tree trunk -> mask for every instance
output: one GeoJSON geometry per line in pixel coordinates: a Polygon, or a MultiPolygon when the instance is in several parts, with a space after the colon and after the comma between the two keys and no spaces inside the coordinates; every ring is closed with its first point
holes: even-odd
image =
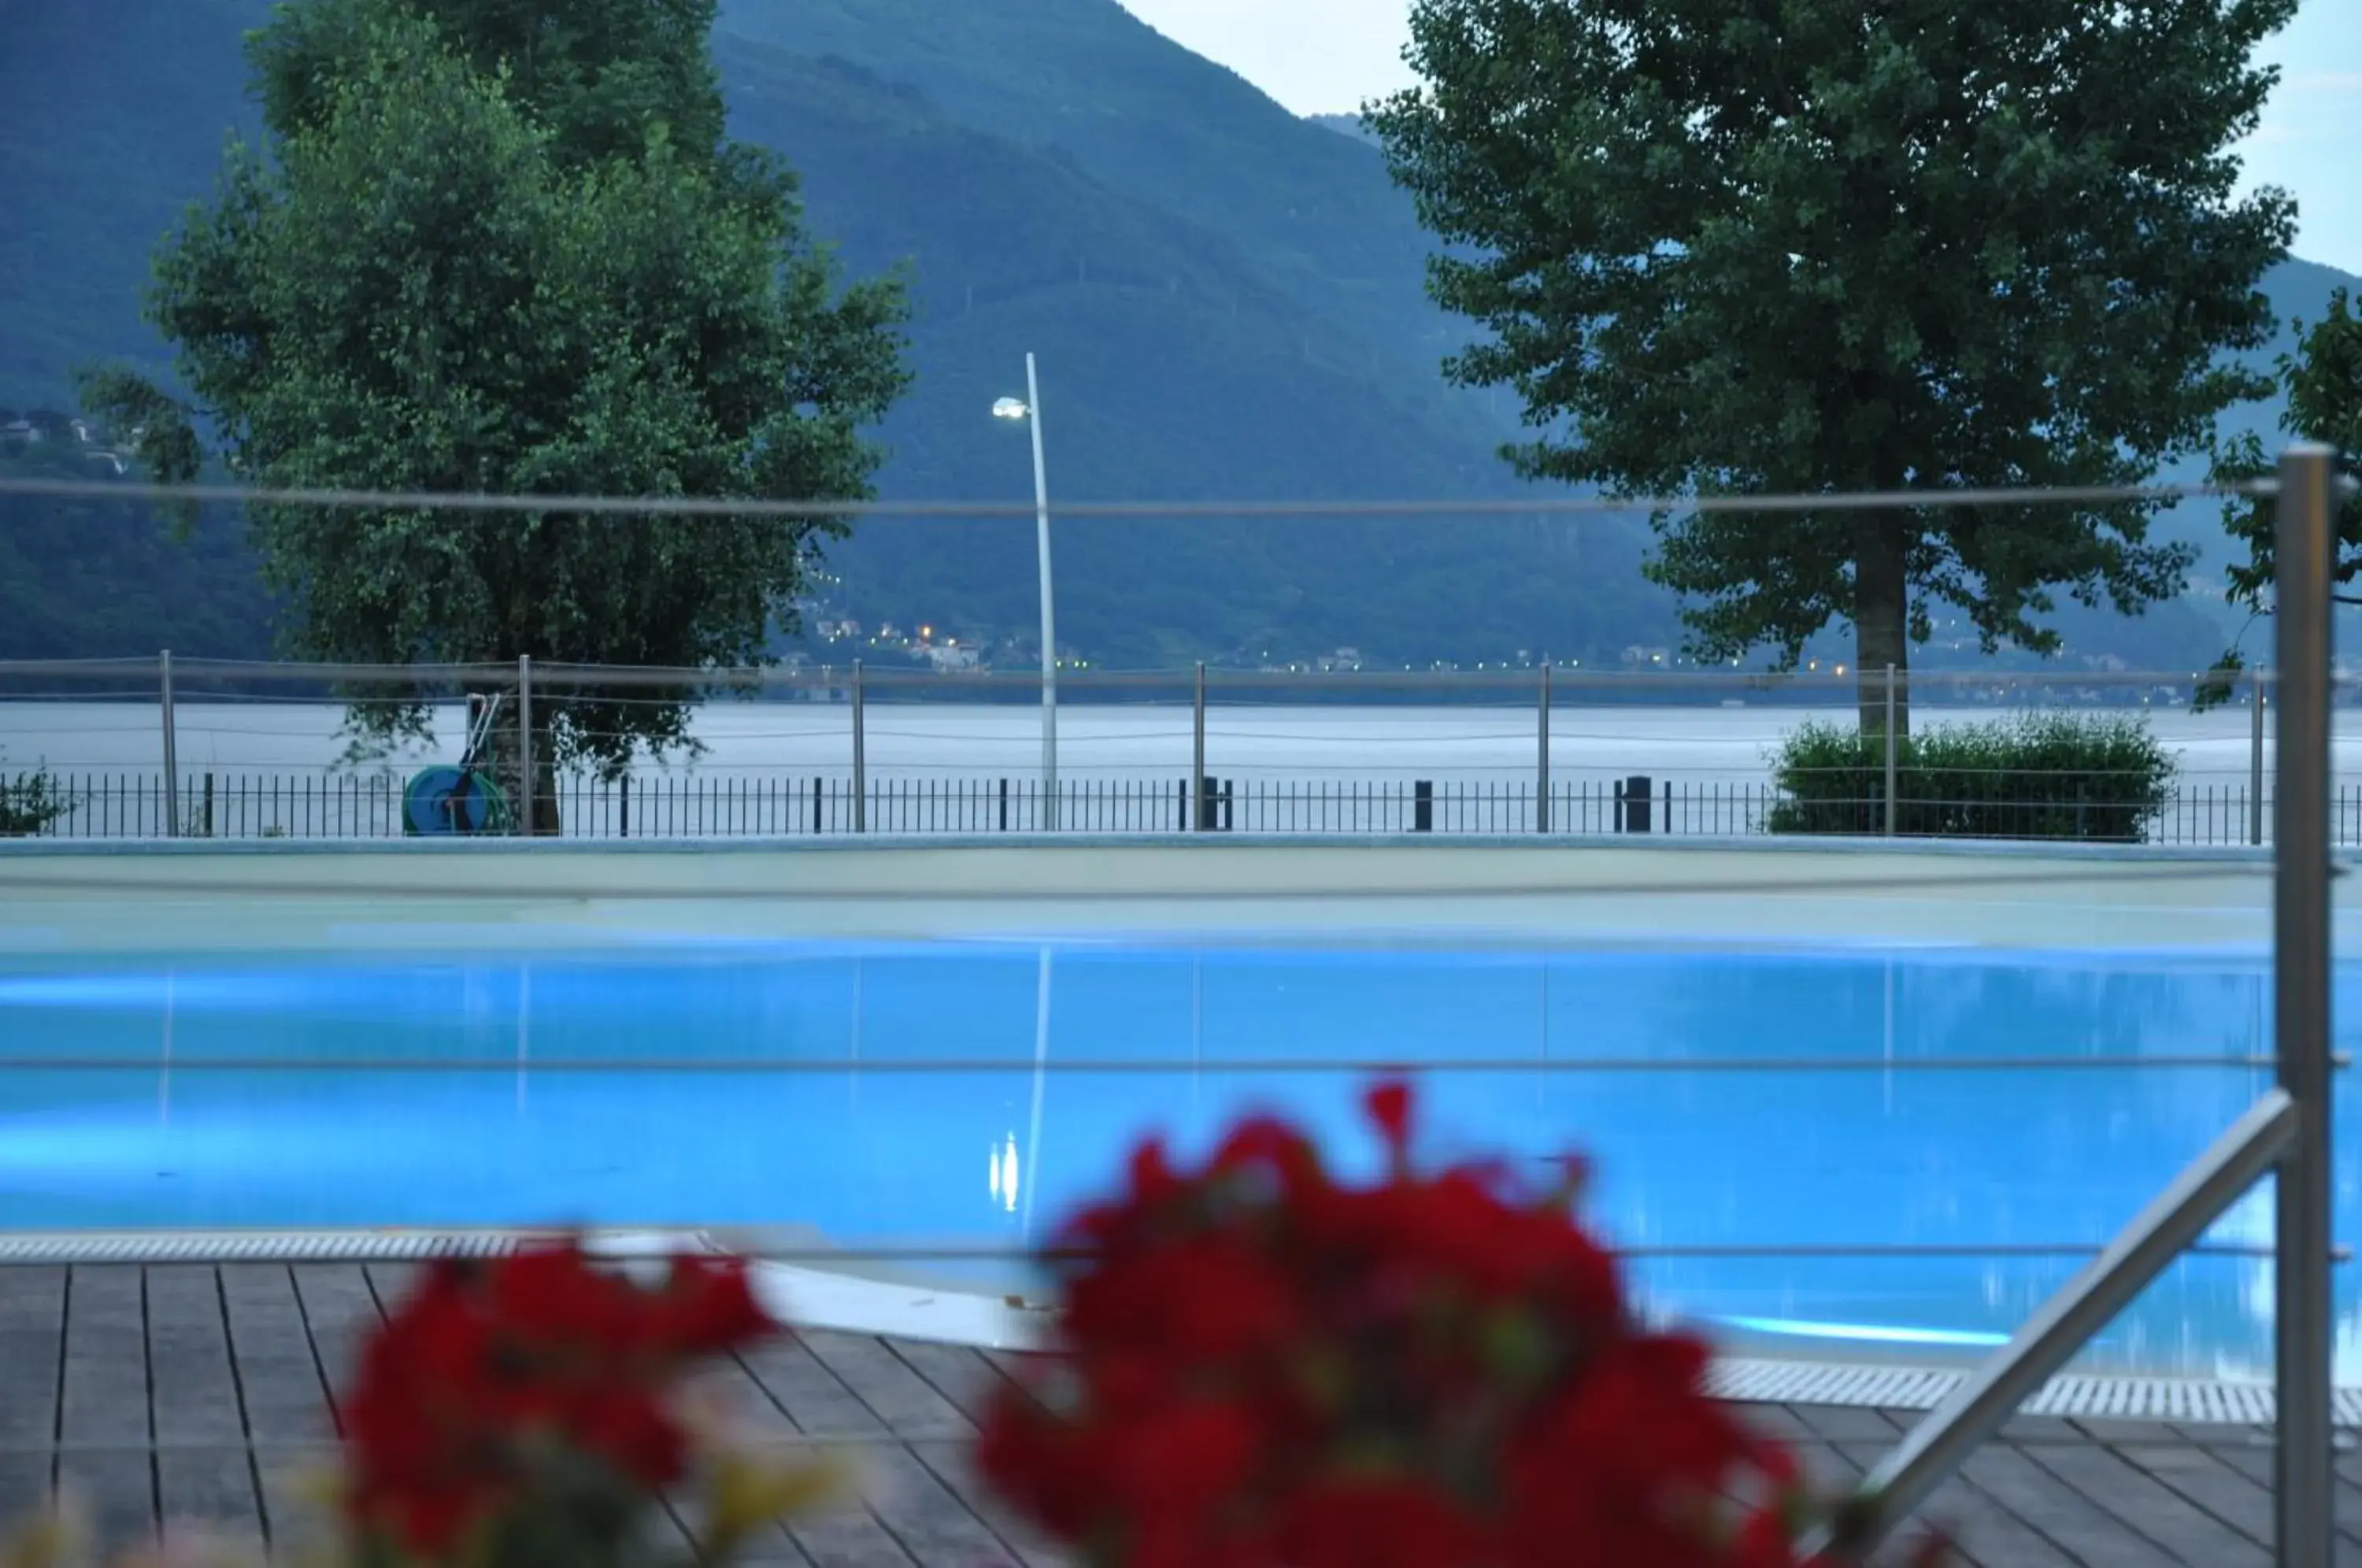
{"type": "Polygon", "coordinates": [[[1857,523],[1854,620],[1857,638],[1858,722],[1862,734],[1882,733],[1886,725],[1888,669],[1894,671],[1894,723],[1898,739],[1909,734],[1907,599],[1908,523],[1904,517],[1889,513],[1868,513],[1857,523]]]}
{"type": "Polygon", "coordinates": [[[509,692],[496,721],[481,765],[508,794],[520,832],[527,819],[529,793],[531,831],[535,836],[557,836],[563,830],[557,787],[554,742],[549,724],[537,715],[533,736],[534,781],[528,792],[522,776],[518,718],[514,692],[509,692]]]}
{"type": "Polygon", "coordinates": [[[547,731],[544,729],[536,733],[533,824],[533,832],[537,836],[557,837],[562,834],[562,823],[557,784],[557,778],[554,757],[554,745],[547,731]]]}

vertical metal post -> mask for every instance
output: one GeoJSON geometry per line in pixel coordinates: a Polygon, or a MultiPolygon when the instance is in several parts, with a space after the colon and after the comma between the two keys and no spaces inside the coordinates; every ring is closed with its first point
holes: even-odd
{"type": "Polygon", "coordinates": [[[521,778],[519,832],[530,837],[535,832],[535,760],[534,753],[534,713],[530,655],[520,655],[518,661],[519,722],[519,764],[521,778]]]}
{"type": "Polygon", "coordinates": [[[856,659],[853,665],[850,692],[850,710],[853,758],[853,825],[855,834],[866,831],[866,780],[864,668],[862,660],[856,659]]]}
{"type": "Polygon", "coordinates": [[[1897,669],[1892,662],[1885,666],[1883,748],[1884,778],[1884,834],[1891,838],[1898,833],[1898,788],[1897,669]]]}
{"type": "Polygon", "coordinates": [[[181,837],[181,806],[177,761],[177,733],[172,660],[170,649],[160,652],[160,693],[164,789],[165,827],[168,837],[181,837]]]}
{"type": "Polygon", "coordinates": [[[1057,730],[1054,596],[1050,521],[1040,403],[1035,358],[1030,351],[1026,358],[1028,421],[1032,442],[1037,514],[1037,541],[1043,668],[1043,827],[1054,831],[1057,826],[1057,730]]]}
{"type": "Polygon", "coordinates": [[[1207,670],[1202,659],[1195,667],[1193,700],[1193,762],[1187,827],[1191,833],[1203,831],[1206,822],[1207,670]]]}
{"type": "Polygon", "coordinates": [[[2333,1539],[2331,1217],[2331,1021],[2330,871],[2332,596],[2337,543],[2335,475],[2332,448],[2306,442],[2290,447],[2280,457],[2276,506],[2276,679],[2279,691],[2275,831],[2275,1023],[2279,1084],[2297,1108],[2296,1130],[2276,1177],[2277,1556],[2283,1568],[2306,1568],[2330,1560],[2333,1539]]]}
{"type": "Polygon", "coordinates": [[[1539,685],[1536,830],[1546,835],[1551,831],[1551,790],[1552,679],[1551,665],[1546,659],[1540,667],[1539,685]]]}
{"type": "Polygon", "coordinates": [[[2265,793],[2264,789],[2267,686],[2263,672],[2257,670],[2251,679],[2251,716],[2248,831],[2250,845],[2260,845],[2264,841],[2265,793]]]}

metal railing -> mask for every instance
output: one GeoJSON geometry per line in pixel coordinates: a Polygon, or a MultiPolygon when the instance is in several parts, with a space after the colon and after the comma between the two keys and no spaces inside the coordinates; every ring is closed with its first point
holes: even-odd
{"type": "MultiPolygon", "coordinates": [[[[1070,672],[1066,768],[1054,780],[1017,758],[1034,744],[1031,715],[1010,708],[1033,692],[1038,677],[846,667],[691,671],[515,665],[390,668],[193,663],[163,653],[155,661],[0,662],[0,832],[75,837],[380,837],[436,829],[404,808],[405,781],[422,768],[475,769],[504,804],[486,828],[594,838],[1007,832],[1780,834],[2052,839],[2205,845],[2265,843],[2268,672],[2236,678],[2246,712],[2213,718],[2184,760],[2160,770],[2136,756],[2106,769],[2004,767],[1908,737],[1871,708],[1868,734],[1772,761],[1777,736],[1727,711],[1772,702],[1779,723],[1857,712],[1858,683],[1840,670],[1779,676],[1709,670],[1655,676],[1553,668],[1476,672],[1070,672]],[[414,762],[351,764],[337,756],[338,717],[398,708],[434,738],[411,737],[414,762]],[[686,707],[717,747],[686,765],[649,762],[632,732],[644,709],[686,707]],[[541,798],[533,821],[513,809],[531,777],[541,798]],[[1400,715],[1402,701],[1456,704],[1400,715]]],[[[1958,723],[1945,698],[2093,699],[2186,703],[2194,675],[1886,672],[1886,708],[1910,686],[1927,734],[1958,723]]],[[[2340,842],[2362,843],[2362,778],[2338,787],[2334,815],[2340,842]]]]}
{"type": "MultiPolygon", "coordinates": [[[[2277,487],[2276,696],[2281,726],[2270,797],[2275,891],[2273,1058],[2278,1081],[2151,1201],[2067,1285],[2025,1322],[2007,1345],[1947,1398],[1860,1482],[1861,1547],[1871,1545],[1915,1510],[1959,1463],[2180,1254],[2192,1249],[2263,1175],[2275,1176],[2277,1557],[2283,1568],[2312,1568],[2330,1560],[2333,1520],[2330,1094],[2330,853],[2337,796],[2331,775],[2331,589],[2335,562],[2337,491],[2330,450],[2307,445],[2284,454],[2277,487]]],[[[1562,780],[1552,772],[1551,673],[1541,671],[1535,685],[1540,719],[1522,832],[1576,832],[1561,812],[1562,780]]],[[[1206,735],[1207,679],[1195,679],[1191,769],[1176,790],[1191,832],[1221,832],[1205,810],[1213,794],[1206,735]]],[[[879,799],[867,767],[864,672],[852,672],[850,832],[886,831],[870,818],[879,799]]],[[[166,833],[189,831],[172,721],[172,666],[162,660],[165,771],[177,786],[156,791],[166,833]]],[[[542,672],[522,661],[513,673],[515,700],[525,712],[570,677],[587,688],[613,688],[619,672],[542,672]]],[[[1898,751],[1888,748],[1878,799],[1852,802],[1881,816],[1876,831],[1900,836],[1908,802],[1898,751]]],[[[2247,787],[2231,804],[2245,810],[2248,842],[2261,842],[2266,798],[2259,738],[2247,787]]],[[[510,679],[505,668],[444,673],[450,679],[510,679]]],[[[1047,1050],[1046,1024],[1038,1024],[1032,1070],[1040,1074],[1047,1050]]],[[[536,778],[528,737],[516,771],[527,782],[536,778]]],[[[1046,1020],[1050,959],[1043,954],[1039,1017],[1046,1020]]],[[[1937,506],[1963,497],[1938,493],[1902,501],[1937,506]]],[[[1817,509],[1849,498],[1789,498],[1817,509]]],[[[2254,684],[2259,735],[2264,686],[2254,684]]],[[[679,671],[648,684],[683,683],[679,671]]]]}
{"type": "MultiPolygon", "coordinates": [[[[1538,812],[1536,787],[1521,782],[1448,779],[1206,778],[1200,828],[1191,828],[1187,777],[1060,779],[1056,820],[1061,831],[1096,834],[1187,833],[1493,835],[1539,831],[1567,834],[1883,836],[1884,799],[1820,794],[1803,801],[1770,784],[1637,775],[1628,779],[1557,779],[1538,812]]],[[[574,839],[786,838],[855,834],[971,836],[1048,832],[1040,779],[1023,776],[871,778],[858,803],[849,777],[642,771],[613,778],[562,773],[552,787],[561,835],[574,839]]],[[[66,839],[381,839],[404,836],[403,778],[390,773],[242,771],[184,769],[175,790],[161,773],[0,771],[0,790],[42,782],[52,815],[19,832],[66,839]]],[[[1905,801],[1895,836],[2067,840],[2199,846],[2252,845],[2251,818],[2271,801],[2237,783],[2183,785],[2126,831],[2122,808],[1989,790],[1905,801]]],[[[2336,790],[2332,830],[2338,847],[2362,846],[2362,785],[2336,790]]]]}
{"type": "Polygon", "coordinates": [[[2306,1568],[2330,1561],[2334,1524],[2331,1091],[2331,799],[2332,621],[2339,493],[2332,448],[2302,444],[2282,455],[2276,502],[2276,626],[2281,702],[2275,826],[2274,1019],[2277,1083],[2144,1209],[2092,1263],[2028,1320],[2012,1340],[1862,1478],[1860,1495],[1873,1542],[1904,1520],[2033,1394],[2267,1173],[2274,1176],[2276,1557],[2282,1568],[2306,1568]]]}

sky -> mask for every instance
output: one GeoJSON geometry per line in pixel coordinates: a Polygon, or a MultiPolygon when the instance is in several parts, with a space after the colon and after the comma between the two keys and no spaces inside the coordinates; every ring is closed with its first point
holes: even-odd
{"type": "MultiPolygon", "coordinates": [[[[2266,58],[2282,68],[2282,81],[2257,132],[2244,150],[2250,182],[2277,184],[2295,193],[2300,208],[2296,255],[2362,275],[2362,0],[2304,0],[2296,20],[2266,48],[2266,58]]],[[[1407,0],[1122,0],[1134,14],[1182,45],[1231,69],[1298,114],[1352,111],[1367,99],[1411,83],[1399,55],[1407,34],[1407,0]]]]}

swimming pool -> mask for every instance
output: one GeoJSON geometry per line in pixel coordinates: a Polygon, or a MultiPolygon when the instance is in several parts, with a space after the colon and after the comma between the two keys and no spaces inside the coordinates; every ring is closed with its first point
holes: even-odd
{"type": "MultiPolygon", "coordinates": [[[[1109,1178],[1136,1138],[1156,1130],[1194,1150],[1243,1107],[1275,1103],[1308,1122],[1346,1168],[1367,1170],[1374,1154],[1353,1109],[1363,1061],[1428,1062],[1430,1151],[1540,1157],[1574,1146],[1596,1161],[1592,1213],[1616,1241],[1639,1248],[2058,1245],[2102,1242],[2269,1082],[2268,1068],[2162,1065],[2159,1058],[2267,1054],[2270,991],[2261,958],[1949,950],[1717,953],[1420,946],[1160,946],[1109,942],[1043,946],[983,943],[745,946],[496,958],[269,956],[8,957],[0,978],[0,1230],[548,1224],[810,1226],[846,1247],[1018,1249],[1109,1178]],[[1926,1071],[1921,1063],[2074,1056],[2088,1068],[1926,1071]],[[1607,1063],[1716,1063],[1641,1072],[1607,1063]]],[[[1650,1257],[1634,1266],[1656,1304],[1806,1349],[1876,1346],[1962,1354],[2005,1333],[2081,1261],[2072,1257],[1650,1257]]],[[[2091,1364],[2200,1375],[2261,1375],[2270,1365],[2268,1263],[2201,1255],[2182,1260],[2087,1357],[2091,1364]]],[[[2268,1242],[2268,1201],[2256,1198],[2217,1230],[2216,1241],[2268,1242]]],[[[2344,1139],[2335,1160],[2340,1238],[2353,1234],[2356,1162],[2344,1139]]],[[[2341,1364],[2356,1336],[2356,1290],[2341,1275],[2341,1364]]]]}

